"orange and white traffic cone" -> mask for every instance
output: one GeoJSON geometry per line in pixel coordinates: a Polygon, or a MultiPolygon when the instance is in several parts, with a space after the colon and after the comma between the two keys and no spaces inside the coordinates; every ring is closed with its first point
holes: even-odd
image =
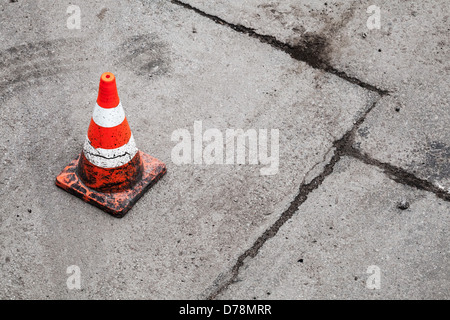
{"type": "Polygon", "coordinates": [[[166,167],[164,163],[138,150],[133,137],[117,92],[115,77],[112,73],[107,72],[101,75],[97,104],[94,109],[83,150],[80,155],[65,168],[56,179],[56,185],[87,202],[96,206],[116,217],[122,218],[147,190],[161,178],[166,172],[166,167]]]}

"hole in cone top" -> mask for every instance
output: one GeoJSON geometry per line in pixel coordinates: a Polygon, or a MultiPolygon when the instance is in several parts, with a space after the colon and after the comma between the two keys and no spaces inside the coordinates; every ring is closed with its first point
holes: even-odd
{"type": "Polygon", "coordinates": [[[112,108],[116,107],[119,103],[119,98],[115,78],[113,74],[109,72],[105,72],[101,76],[97,101],[98,105],[104,108],[112,108]]]}

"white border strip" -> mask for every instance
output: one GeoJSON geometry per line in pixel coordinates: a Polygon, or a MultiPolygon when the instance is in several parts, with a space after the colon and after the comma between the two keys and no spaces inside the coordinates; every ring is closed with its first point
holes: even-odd
{"type": "Polygon", "coordinates": [[[129,162],[136,154],[138,150],[136,146],[135,141],[132,134],[127,144],[115,149],[107,149],[99,148],[95,149],[91,144],[87,136],[86,138],[84,148],[84,154],[88,161],[95,165],[99,167],[106,168],[113,168],[121,166],[129,162]]]}
{"type": "Polygon", "coordinates": [[[111,108],[103,108],[97,104],[94,108],[93,115],[92,117],[94,121],[98,126],[103,127],[109,128],[117,126],[121,124],[125,119],[125,113],[123,108],[120,102],[117,107],[111,108]]]}

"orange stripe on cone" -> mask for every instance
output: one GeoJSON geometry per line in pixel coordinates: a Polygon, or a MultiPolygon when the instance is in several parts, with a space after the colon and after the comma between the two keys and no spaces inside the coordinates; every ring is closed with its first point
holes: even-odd
{"type": "Polygon", "coordinates": [[[88,130],[88,136],[89,140],[94,148],[111,149],[119,148],[127,143],[130,139],[131,135],[131,131],[128,123],[126,118],[121,124],[115,127],[109,128],[100,126],[96,124],[92,118],[88,130]]]}

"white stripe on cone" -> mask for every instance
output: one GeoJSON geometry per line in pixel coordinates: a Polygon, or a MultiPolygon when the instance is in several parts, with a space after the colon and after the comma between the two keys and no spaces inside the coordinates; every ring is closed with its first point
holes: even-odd
{"type": "Polygon", "coordinates": [[[92,116],[95,123],[99,126],[109,128],[117,126],[121,124],[125,119],[125,113],[123,108],[120,102],[117,107],[111,108],[104,108],[98,105],[98,104],[94,107],[93,116],[92,116]]]}
{"type": "Polygon", "coordinates": [[[95,165],[99,167],[106,168],[113,168],[121,166],[129,162],[136,154],[138,150],[136,146],[135,141],[132,134],[129,140],[125,145],[118,148],[112,149],[94,148],[91,144],[87,135],[84,146],[84,154],[88,161],[95,165]]]}

